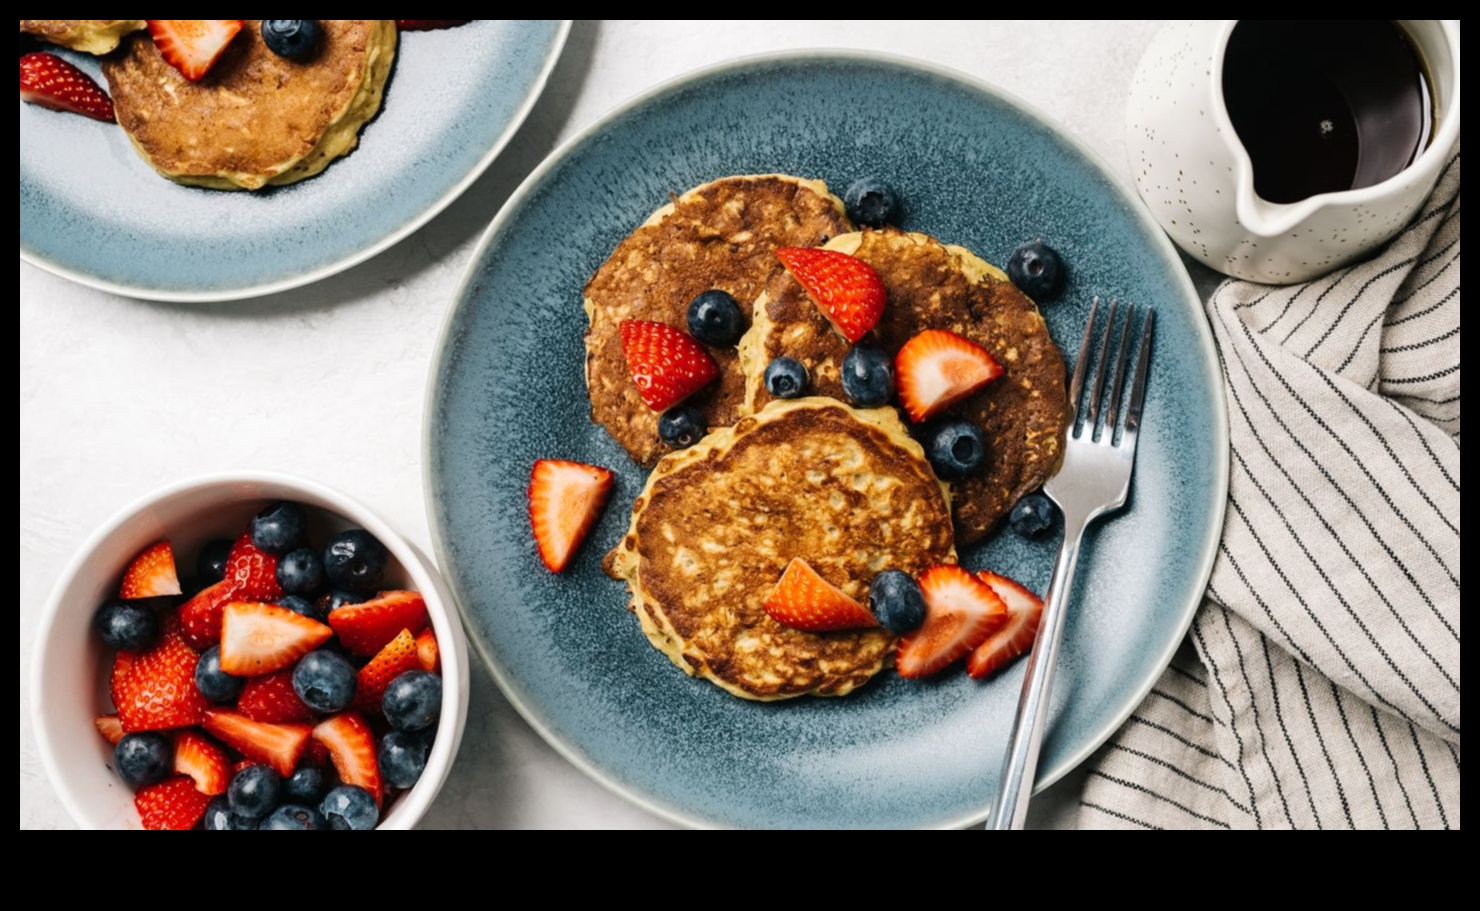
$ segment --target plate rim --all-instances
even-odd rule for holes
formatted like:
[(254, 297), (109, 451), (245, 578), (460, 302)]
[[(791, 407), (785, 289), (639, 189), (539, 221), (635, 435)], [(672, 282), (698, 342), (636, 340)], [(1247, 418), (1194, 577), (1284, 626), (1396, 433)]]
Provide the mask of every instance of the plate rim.
[[(835, 62), (877, 64), (914, 70), (959, 84), (1019, 110), (1050, 129), (1058, 139), (1086, 158), (1121, 195), (1168, 261), (1180, 267), (1171, 271), (1187, 302), (1201, 318), (1204, 305), (1177, 250), (1130, 185), (1102, 155), (1037, 106), (1000, 86), (950, 67), (901, 55), (853, 48), (810, 48), (746, 55), (672, 76), (622, 101), (552, 150), (505, 200), (469, 256), (438, 333), (423, 402), (422, 469), (425, 507), (436, 560), (466, 626), (472, 628), (460, 581), (446, 569), (449, 563), (433, 490), (433, 436), (440, 377), (447, 358), (458, 313), (476, 284), (480, 265), (492, 243), (574, 150), (598, 136), (613, 122), (654, 100), (716, 76), (778, 63)], [(1222, 534), (1226, 512), (1230, 451), (1228, 412), (1215, 341), (1206, 318), (1192, 321), (1212, 386), (1213, 476), (1216, 499), (1196, 569), (1197, 595), (1183, 607), (1175, 635), (1155, 659), (1160, 670), (1141, 683), (1132, 696), (1079, 747), (1051, 766), (1040, 766), (1033, 793), (1038, 794), (1077, 767), (1117, 731), (1145, 699), (1182, 644), (1204, 596)], [(691, 829), (726, 828), (723, 824), (669, 807), (617, 780), (566, 743), (518, 694), (479, 636), (468, 635), (469, 642), (507, 700), (519, 714), (561, 757), (611, 792), (663, 820)], [(960, 829), (983, 823), (992, 809), (988, 800), (978, 809), (931, 826), (940, 829)]]
[(531, 88), (504, 129), (468, 173), (429, 206), (396, 229), (367, 247), (309, 272), (279, 280), (208, 292), (150, 288), (103, 279), (59, 264), (27, 248), (23, 238), (20, 245), (20, 260), (54, 275), (83, 286), (133, 299), (179, 303), (216, 303), (251, 299), (284, 292), (320, 281), (365, 262), (410, 236), (456, 201), (488, 168), (517, 133), (544, 92), (550, 76), (561, 57), (574, 23), (574, 19), (562, 19)]

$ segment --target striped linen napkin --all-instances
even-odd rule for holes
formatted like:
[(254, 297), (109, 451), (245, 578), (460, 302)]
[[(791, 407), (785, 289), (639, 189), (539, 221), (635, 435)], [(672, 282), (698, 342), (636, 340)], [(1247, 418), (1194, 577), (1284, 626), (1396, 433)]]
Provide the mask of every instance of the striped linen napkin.
[(1377, 257), (1307, 284), (1279, 288), (1231, 279), (1220, 286), (1206, 306), (1225, 375), (1232, 449), (1227, 520), (1208, 590), (1182, 651), (1129, 721), (1090, 761), (1076, 823), (1088, 828), (1460, 828), (1460, 167), (1458, 151), (1416, 221)]

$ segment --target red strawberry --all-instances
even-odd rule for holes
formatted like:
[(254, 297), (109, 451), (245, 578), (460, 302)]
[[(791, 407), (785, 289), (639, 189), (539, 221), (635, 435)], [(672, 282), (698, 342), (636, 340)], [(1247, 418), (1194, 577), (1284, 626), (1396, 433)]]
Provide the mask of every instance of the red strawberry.
[(1009, 619), (972, 652), (967, 664), (968, 673), (974, 678), (983, 678), (1032, 648), (1043, 610), (1043, 601), (1033, 593), (1009, 578), (985, 570), (976, 574), (993, 589), (1006, 605)]
[(433, 630), (429, 627), (416, 636), (417, 655), (420, 667), (429, 672), (436, 673), (440, 672), (440, 653), (438, 644)]
[(121, 651), (115, 663), (110, 687), (123, 730), (129, 732), (187, 727), (199, 724), (208, 702), (195, 686), (194, 671), (199, 656), (184, 640), (177, 626), (169, 622), (159, 641), (148, 651), (130, 654)]
[(396, 20), (398, 28), (403, 31), (410, 30), (432, 30), (452, 28), (464, 24), (471, 20)]
[(261, 551), (253, 545), (249, 534), (243, 533), (234, 544), (228, 555), (223, 581), (230, 583), (233, 594), (240, 600), (274, 602), (283, 597), (284, 593), (276, 578), (277, 556)]
[(194, 781), (190, 777), (180, 776), (141, 788), (135, 795), (135, 804), (145, 830), (191, 830), (204, 815), (212, 797), (198, 790)]
[(599, 516), (610, 492), (614, 475), (609, 469), (570, 461), (542, 459), (534, 463), (528, 491), (529, 513), (536, 546), (546, 567), (554, 572), (562, 571)]
[(990, 352), (975, 342), (949, 331), (935, 329), (922, 332), (905, 343), (896, 356), (897, 389), (900, 401), (913, 422), (920, 422), (934, 416), (982, 387), (1002, 374), (1003, 369)]
[(786, 626), (807, 631), (820, 631), (879, 626), (878, 622), (866, 608), (825, 580), (801, 558), (793, 558), (762, 605), (773, 619)]
[(333, 636), (333, 629), (323, 624), (278, 605), (246, 601), (231, 601), (223, 607), (220, 658), (222, 671), (239, 676), (253, 676), (271, 673), (293, 665), (301, 656), (316, 648)]
[(930, 676), (959, 659), (978, 646), (1007, 619), (1007, 609), (1002, 600), (989, 585), (957, 565), (938, 565), (926, 570), (919, 580), (926, 602), (926, 618), (921, 627), (901, 640), (896, 657), (896, 667), (901, 677), (916, 678)]
[(285, 777), (291, 775), (308, 743), (313, 730), (309, 725), (293, 724), (273, 724), (254, 721), (240, 714), (220, 709), (210, 709), (205, 714), (203, 725), (205, 729), (250, 760), (268, 765)]
[(715, 361), (698, 341), (680, 330), (659, 322), (638, 320), (625, 320), (620, 323), (621, 343), (633, 380), (643, 400), (654, 412), (662, 412), (702, 389), (718, 377), (719, 369)]
[(180, 607), (177, 613), (185, 639), (195, 649), (203, 651), (220, 642), (221, 635), (222, 613), (225, 604), (235, 599), (232, 590), (232, 582), (222, 581), (203, 589)]
[(833, 325), (835, 329), (851, 343), (856, 343), (877, 325), (884, 310), (887, 294), (881, 277), (871, 266), (857, 258), (840, 252), (814, 248), (787, 247), (776, 249), (776, 255)]
[(120, 588), (119, 597), (127, 600), (178, 595), (182, 592), (178, 578), (173, 553), (169, 541), (165, 540), (154, 544), (135, 557), (126, 570)]
[(353, 707), (363, 711), (380, 712), (382, 699), (386, 689), (395, 678), (406, 671), (420, 668), (416, 639), (405, 629), (383, 648), (377, 655), (358, 672)]
[(290, 667), (274, 673), (248, 678), (244, 682), (235, 707), (239, 713), (254, 721), (276, 724), (291, 723), (311, 723), (317, 719), (313, 710), (298, 697), (292, 683), (293, 671)]
[(125, 732), (117, 715), (106, 715), (95, 718), (95, 727), (110, 745), (116, 745), (122, 738)]
[(103, 122), (115, 122), (113, 104), (105, 92), (88, 76), (72, 64), (50, 53), (34, 52), (20, 57), (20, 92), (21, 100), (53, 110), (77, 113)]
[(375, 797), (378, 806), (381, 802), (382, 786), (375, 740), (370, 727), (360, 715), (354, 712), (346, 712), (322, 722), (313, 729), (313, 738), (326, 746), (339, 777), (344, 783), (363, 787)]
[(164, 59), (190, 81), (198, 81), (210, 70), (244, 25), (244, 20), (148, 20), (148, 28), (156, 46)]
[(202, 735), (191, 731), (184, 731), (179, 734), (175, 742), (175, 758), (174, 771), (193, 780), (197, 789), (202, 793), (213, 796), (225, 793), (233, 773), (231, 764), (222, 748)]
[(386, 591), (378, 594), (374, 599), (361, 603), (341, 606), (329, 613), (328, 622), (343, 645), (356, 655), (374, 655), (403, 630), (410, 630), (413, 634), (425, 627), (427, 618), (425, 602), (418, 593), (409, 591)]
[(332, 761), (327, 747), (318, 740), (310, 739), (300, 760), (300, 765), (310, 765), (326, 770)]

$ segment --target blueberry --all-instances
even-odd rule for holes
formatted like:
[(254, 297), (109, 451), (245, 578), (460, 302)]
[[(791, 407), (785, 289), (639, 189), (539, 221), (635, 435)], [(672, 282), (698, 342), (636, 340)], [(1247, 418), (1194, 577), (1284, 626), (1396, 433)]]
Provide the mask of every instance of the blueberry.
[(892, 187), (878, 178), (870, 176), (857, 180), (845, 190), (844, 201), (847, 217), (857, 225), (878, 228), (898, 223), (901, 210), (898, 194)]
[(293, 670), (292, 679), (294, 691), (305, 704), (319, 712), (328, 713), (336, 712), (347, 707), (353, 699), (356, 688), (356, 670), (344, 657), (332, 651), (319, 649), (303, 656)]
[(126, 733), (114, 748), (115, 768), (120, 777), (135, 787), (160, 782), (173, 772), (174, 752), (171, 740), (159, 731)]
[(232, 812), (247, 819), (258, 820), (265, 816), (279, 804), (282, 787), (282, 779), (270, 766), (255, 764), (238, 771), (232, 778), (227, 791), (228, 801)]
[(374, 592), (380, 587), (388, 556), (385, 546), (368, 532), (357, 528), (341, 532), (333, 537), (324, 552), (323, 563), (329, 582), (333, 587), (354, 592)]
[(778, 357), (769, 363), (764, 372), (765, 388), (770, 395), (777, 398), (788, 399), (800, 396), (806, 391), (809, 377), (806, 367), (798, 360), (787, 357)]
[(418, 781), (425, 768), (430, 744), (418, 733), (401, 731), (390, 731), (381, 741), (378, 752), (378, 762), (384, 780), (392, 786), (399, 788), (410, 788)]
[(309, 59), (315, 54), (322, 40), (322, 28), (317, 20), (263, 20), (261, 28), (262, 37), (267, 47), (275, 54), (281, 57), (300, 61)]
[(283, 798), (288, 801), (312, 805), (317, 805), (325, 792), (326, 778), (322, 769), (314, 765), (299, 765), (283, 784)]
[(976, 424), (962, 420), (946, 420), (930, 428), (925, 443), (927, 457), (939, 477), (946, 480), (959, 480), (970, 474), (981, 464), (986, 452), (986, 437)]
[(884, 627), (893, 633), (903, 634), (918, 628), (924, 621), (926, 609), (924, 597), (914, 578), (902, 570), (890, 569), (878, 573), (871, 583), (869, 595), (869, 608)]
[(1010, 514), (1009, 521), (1014, 531), (1020, 535), (1031, 538), (1041, 536), (1053, 526), (1056, 510), (1054, 504), (1043, 494), (1035, 493), (1026, 495), (1019, 500)]
[(197, 558), (197, 575), (209, 584), (221, 581), (224, 577), (227, 560), (233, 545), (233, 540), (221, 538), (210, 541), (202, 548)]
[(221, 669), (219, 645), (213, 645), (200, 655), (195, 668), (194, 677), (198, 689), (205, 698), (215, 703), (221, 703), (233, 700), (238, 696), (244, 682), (242, 678), (228, 674)]
[(279, 806), (266, 816), (258, 826), (258, 830), (327, 830), (329, 826), (323, 815), (314, 807), (288, 803)]
[(436, 722), (441, 711), (442, 693), (442, 682), (439, 676), (423, 670), (409, 670), (394, 678), (388, 686), (382, 699), (382, 710), (393, 728), (404, 731), (418, 731), (426, 729)]
[(876, 407), (886, 403), (894, 392), (893, 362), (883, 350), (872, 346), (858, 345), (849, 350), (843, 361), (841, 379), (844, 392), (853, 404), (862, 407)]
[(708, 432), (707, 421), (703, 414), (695, 406), (679, 405), (665, 411), (660, 417), (658, 423), (658, 432), (661, 439), (670, 446), (680, 449), (687, 448), (695, 444)]
[(1055, 250), (1038, 240), (1018, 246), (1008, 258), (1006, 270), (1011, 281), (1022, 291), (1036, 301), (1051, 300), (1061, 289), (1065, 271), (1061, 259)]
[(306, 595), (315, 595), (324, 588), (326, 580), (324, 568), (320, 554), (310, 547), (299, 547), (287, 553), (280, 558), (276, 569), (276, 577), (279, 584), (287, 594)]
[(300, 547), (307, 541), (307, 519), (302, 509), (298, 504), (286, 501), (281, 501), (271, 505), (256, 515), (251, 522), (250, 535), (253, 545), (266, 553), (280, 555)]
[(203, 828), (207, 830), (251, 830), (257, 828), (252, 820), (241, 817), (232, 811), (227, 795), (221, 795), (214, 798), (209, 804), (203, 818)]
[(113, 648), (137, 651), (145, 649), (154, 643), (159, 633), (158, 619), (152, 610), (139, 604), (114, 600), (106, 603), (98, 610), (93, 619), (94, 629), (106, 644)]
[(321, 623), (326, 623), (329, 611), (327, 606), (328, 602), (322, 598), (311, 600), (301, 595), (287, 595), (275, 602), (280, 606)]
[(732, 295), (722, 290), (712, 289), (701, 293), (692, 300), (687, 311), (687, 324), (691, 335), (700, 342), (718, 346), (730, 346), (736, 344), (744, 331), (744, 318), (740, 307)]
[(341, 589), (336, 589), (318, 598), (315, 603), (326, 616), (334, 610), (346, 605), (362, 603), (370, 599), (371, 593), (364, 593), (348, 592)]
[(330, 791), (321, 802), (319, 808), (331, 830), (372, 830), (378, 822), (379, 813), (373, 796), (363, 788), (351, 785), (341, 785)]

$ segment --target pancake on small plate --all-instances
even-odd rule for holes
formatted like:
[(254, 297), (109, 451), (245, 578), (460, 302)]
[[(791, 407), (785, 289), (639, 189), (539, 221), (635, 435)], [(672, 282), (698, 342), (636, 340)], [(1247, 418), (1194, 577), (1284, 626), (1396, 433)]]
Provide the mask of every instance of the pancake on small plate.
[(146, 20), (20, 20), (20, 34), (29, 34), (43, 41), (96, 55), (106, 54), (114, 50), (125, 35), (146, 28)]
[(897, 639), (881, 628), (814, 633), (783, 626), (768, 615), (762, 604), (794, 556), (802, 558), (830, 583), (864, 604), (874, 575), (890, 567), (915, 575), (934, 564), (956, 562), (946, 485), (939, 481), (893, 409), (856, 410), (830, 398), (806, 398), (777, 402), (731, 427), (713, 432), (693, 447), (662, 457), (635, 503), (629, 532), (607, 559), (608, 574), (628, 582), (633, 608), (649, 641), (689, 675), (705, 678), (736, 696), (766, 701), (806, 695), (845, 695), (889, 664)]

